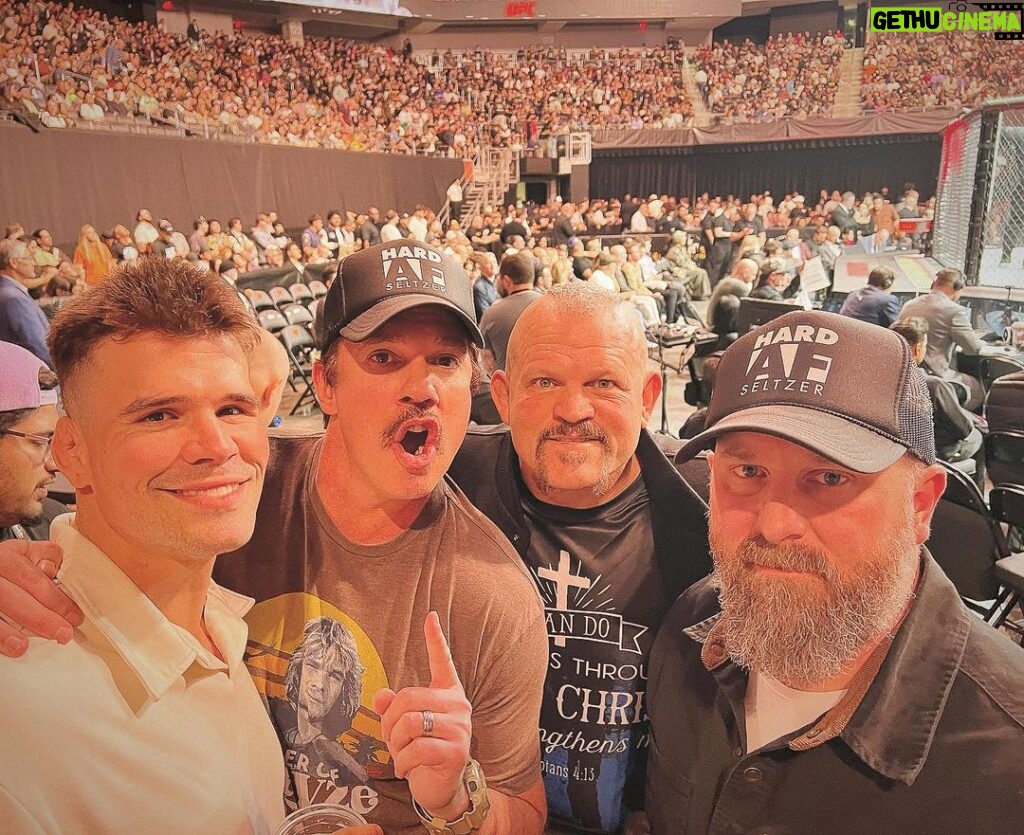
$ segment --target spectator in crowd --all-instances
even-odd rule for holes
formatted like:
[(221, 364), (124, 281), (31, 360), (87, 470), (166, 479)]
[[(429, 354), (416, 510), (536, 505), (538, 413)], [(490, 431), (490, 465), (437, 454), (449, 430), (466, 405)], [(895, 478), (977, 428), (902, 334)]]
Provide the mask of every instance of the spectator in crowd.
[(336, 210), (330, 210), (327, 215), (327, 221), (321, 236), (321, 242), (328, 252), (328, 260), (337, 260), (352, 252), (352, 246), (354, 242), (344, 230), (341, 213)]
[(671, 245), (666, 252), (665, 257), (672, 266), (672, 271), (678, 280), (684, 284), (691, 299), (696, 300), (702, 300), (708, 298), (711, 292), (711, 284), (707, 270), (697, 266), (689, 252), (689, 238), (684, 230), (675, 230), (671, 236)]
[(114, 241), (109, 248), (112, 254), (117, 261), (131, 261), (136, 259), (139, 254), (138, 250), (135, 245), (133, 237), (125, 225), (116, 225), (113, 229)]
[(839, 314), (886, 327), (890, 327), (900, 318), (901, 300), (890, 291), (895, 279), (895, 272), (888, 266), (881, 265), (873, 268), (869, 273), (867, 285), (848, 294), (841, 307)]
[(257, 223), (252, 229), (252, 239), (263, 250), (277, 249), (282, 250), (288, 245), (288, 238), (275, 232), (272, 221), (269, 214), (260, 212), (257, 217)]
[(535, 289), (535, 268), (532, 257), (524, 253), (503, 257), (498, 273), (497, 290), (500, 297), (484, 313), (480, 320), (480, 329), (484, 339), (483, 366), (489, 376), (496, 370), (505, 370), (505, 360), (509, 337), (517, 321), (527, 307), (540, 298), (542, 294)]
[(104, 121), (105, 115), (104, 110), (97, 100), (96, 95), (92, 90), (84, 94), (83, 101), (79, 108), (78, 115), (81, 120), (86, 123), (92, 123)]
[(249, 271), (259, 268), (258, 248), (249, 236), (245, 234), (240, 216), (234, 216), (229, 219), (225, 237), (226, 242), (230, 245), (237, 265), (241, 271)]
[(461, 178), (456, 178), (449, 186), (446, 192), (446, 197), (449, 202), (450, 217), (456, 220), (461, 220), (462, 205), (464, 197)]
[(901, 311), (901, 317), (921, 317), (928, 323), (928, 338), (924, 367), (931, 373), (944, 379), (957, 381), (970, 392), (964, 405), (966, 409), (974, 410), (980, 406), (984, 397), (984, 392), (978, 380), (972, 376), (957, 371), (954, 360), (954, 347), (959, 346), (962, 352), (969, 355), (981, 354), (984, 345), (971, 326), (968, 310), (956, 303), (965, 284), (962, 274), (957, 269), (947, 268), (936, 273), (929, 293), (906, 302)]
[[(20, 346), (0, 340), (0, 365), (3, 369), (3, 383), (0, 387), (0, 473), (4, 474), (0, 488), (0, 541), (14, 539), (46, 540), (49, 535), (49, 525), (54, 517), (66, 511), (64, 506), (45, 496), (47, 486), (53, 482), (56, 469), (51, 453), (51, 442), (57, 419), (57, 378), (39, 358)], [(71, 639), (70, 630), (66, 630), (61, 643)]]
[[(1022, 810), (1017, 754), (1024, 740), (1018, 694), (1024, 684), (1024, 654), (965, 607), (953, 585), (923, 546), (947, 479), (936, 463), (927, 391), (904, 340), (885, 329), (833, 314), (797, 311), (754, 330), (724, 352), (704, 431), (680, 450), (680, 459), (712, 446), (709, 527), (716, 572), (686, 592), (671, 608), (652, 650), (648, 691), (652, 753), (647, 776), (647, 806), (653, 832), (707, 831), (726, 819), (737, 831), (854, 832), (891, 830), (898, 819), (926, 832), (999, 831), (1017, 826)], [(756, 363), (765, 384), (753, 387), (749, 369)], [(963, 767), (979, 760), (991, 765), (983, 770)]]
[(491, 253), (477, 253), (472, 257), (479, 270), (479, 274), (473, 284), (473, 293), (474, 305), (478, 322), (484, 313), (498, 298), (498, 293), (496, 284), (497, 278), (497, 266), (494, 257)]
[[(278, 825), (284, 814), (279, 790), (285, 773), (273, 729), (243, 661), (246, 629), (241, 614), (249, 604), (210, 582), (216, 555), (244, 543), (251, 536), (268, 454), (246, 355), (260, 339), (254, 322), (227, 287), (181, 263), (148, 259), (109, 278), (102, 292), (90, 292), (65, 309), (55, 324), (50, 343), (63, 385), (64, 412), (53, 435), (54, 456), (76, 490), (76, 514), (54, 520), (50, 535), (65, 554), (56, 578), (88, 615), (67, 646), (49, 652), (40, 646), (19, 661), (4, 659), (3, 711), (14, 723), (33, 732), (8, 738), (0, 768), (2, 818), (14, 831), (145, 828), (173, 815), (178, 830), (192, 833)], [(196, 796), (194, 777), (176, 758), (202, 766), (212, 792)], [(106, 800), (131, 774), (143, 779), (140, 788), (114, 805)], [(82, 768), (97, 751), (105, 751), (105, 768)], [(174, 427), (148, 420), (148, 411), (166, 419), (173, 403)], [(39, 744), (48, 733), (61, 745)], [(228, 485), (235, 497), (223, 499)]]
[(18, 239), (8, 238), (0, 242), (0, 341), (9, 342), (26, 349), (50, 367), (51, 361), (46, 344), (46, 337), (49, 325), (46, 316), (29, 294), (28, 284), (36, 281), (36, 266), (25, 242)]
[(320, 215), (314, 214), (309, 219), (309, 225), (303, 232), (301, 238), (301, 244), (303, 255), (308, 263), (323, 263), (330, 255), (330, 250), (322, 244), (323, 220)]
[(739, 45), (728, 40), (698, 47), (695, 56), (696, 63), (705, 80), (705, 99), (709, 110), (725, 124), (773, 121), (785, 118), (803, 119), (813, 115), (830, 115), (839, 85), (839, 67), (845, 44), (842, 33), (832, 32), (814, 36), (793, 32), (769, 36), (762, 47), (747, 39)]
[(101, 240), (94, 227), (90, 224), (84, 224), (80, 231), (73, 259), (74, 264), (82, 266), (85, 272), (85, 281), (91, 285), (96, 285), (103, 281), (114, 267), (116, 260), (108, 247)]
[(183, 252), (179, 252), (172, 241), (172, 236), (175, 230), (169, 220), (162, 218), (157, 224), (158, 237), (151, 245), (151, 253), (161, 258), (172, 259), (177, 256), (186, 254)]
[(395, 209), (390, 209), (385, 212), (385, 221), (379, 231), (381, 242), (388, 243), (404, 237), (398, 227), (399, 215)]
[(602, 251), (597, 254), (594, 264), (587, 281), (600, 289), (615, 293), (620, 292), (618, 283), (615, 276), (618, 261), (611, 253)]
[(761, 266), (757, 284), (749, 294), (751, 298), (762, 299), (781, 302), (785, 300), (783, 293), (789, 286), (792, 281), (793, 276), (785, 261), (779, 258), (769, 258)]
[(370, 206), (368, 210), (367, 214), (359, 226), (359, 238), (363, 248), (376, 245), (382, 242), (378, 224), (380, 221), (380, 210), (374, 206)]
[(38, 268), (58, 267), (60, 263), (69, 259), (60, 249), (55, 246), (52, 235), (48, 229), (42, 228), (33, 232), (32, 237), (37, 246), (33, 256)]
[(209, 230), (209, 225), (205, 217), (201, 215), (193, 222), (193, 233), (189, 236), (188, 243), (188, 251), (193, 259), (198, 260), (206, 249), (206, 240)]
[[(518, 318), (509, 341), (506, 368), (493, 377), (494, 400), (509, 429), (470, 431), (451, 469), (458, 484), (514, 545), (541, 591), (548, 617), (549, 661), (540, 724), (545, 773), (559, 776), (547, 783), (553, 832), (643, 832), (642, 780), (647, 756), (644, 662), (661, 620), (675, 596), (709, 570), (703, 505), (665, 458), (654, 435), (643, 429), (660, 392), (660, 377), (647, 369), (646, 339), (632, 308), (614, 295), (580, 282), (569, 282), (533, 301)], [(610, 618), (630, 639), (602, 641), (567, 623), (587, 617)], [(599, 609), (588, 606), (588, 597), (607, 600)]]
[(1024, 84), (1018, 71), (1019, 55), (1011, 40), (997, 40), (982, 32), (951, 31), (939, 33), (874, 33), (865, 46), (861, 89), (861, 109), (880, 112), (943, 107), (960, 108), (974, 105), (985, 100), (1024, 92)]
[[(973, 459), (975, 463), (974, 479), (980, 490), (984, 494), (986, 473), (985, 464), (984, 439), (979, 421), (970, 413), (962, 408), (953, 383), (926, 372), (925, 379), (931, 401), (933, 426), (937, 456), (942, 460), (952, 463)], [(893, 324), (891, 328), (906, 340), (911, 349), (913, 359), (916, 365), (922, 366), (926, 355), (928, 338), (928, 323), (920, 317), (905, 317)]]
[(833, 210), (830, 217), (830, 223), (840, 229), (841, 233), (845, 234), (850, 231), (856, 229), (857, 223), (854, 217), (856, 200), (856, 196), (851, 190), (843, 193), (841, 201)]
[(719, 335), (719, 347), (724, 348), (738, 337), (738, 324), (739, 300), (751, 294), (754, 280), (758, 277), (758, 265), (754, 260), (744, 258), (739, 260), (731, 274), (717, 284), (709, 301), (706, 316), (708, 324), (712, 331)]
[(154, 241), (161, 236), (153, 224), (153, 215), (150, 214), (149, 209), (139, 209), (138, 213), (135, 217), (136, 223), (134, 232), (132, 232), (132, 237), (135, 242), (135, 246), (141, 256), (149, 253)]

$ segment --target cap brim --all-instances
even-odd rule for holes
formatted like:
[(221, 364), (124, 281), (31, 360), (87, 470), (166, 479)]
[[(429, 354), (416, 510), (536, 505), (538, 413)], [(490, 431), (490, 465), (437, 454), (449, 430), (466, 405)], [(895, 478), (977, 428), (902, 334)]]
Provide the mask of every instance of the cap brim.
[(406, 310), (427, 305), (439, 306), (456, 314), (463, 325), (467, 328), (474, 344), (478, 347), (483, 347), (484, 341), (476, 321), (470, 317), (457, 305), (442, 298), (424, 295), (406, 294), (381, 301), (370, 309), (354, 319), (338, 332), (341, 337), (354, 342), (362, 342), (393, 317)]
[(908, 448), (872, 430), (834, 414), (793, 405), (767, 405), (740, 410), (719, 420), (710, 428), (687, 442), (676, 454), (676, 461), (685, 461), (703, 450), (711, 448), (718, 437), (728, 433), (746, 431), (772, 435), (796, 443), (857, 472), (870, 473), (880, 472), (893, 464), (908, 452)]

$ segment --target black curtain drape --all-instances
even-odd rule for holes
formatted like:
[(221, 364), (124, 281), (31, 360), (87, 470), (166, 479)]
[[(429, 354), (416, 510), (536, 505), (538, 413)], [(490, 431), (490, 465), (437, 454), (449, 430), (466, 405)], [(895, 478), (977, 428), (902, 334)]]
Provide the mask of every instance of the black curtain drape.
[(692, 198), (705, 191), (713, 195), (732, 194), (743, 197), (769, 190), (777, 196), (794, 190), (814, 198), (820, 189), (843, 191), (849, 189), (858, 194), (888, 186), (890, 193), (898, 196), (907, 182), (914, 183), (924, 200), (934, 194), (941, 154), (941, 137), (929, 135), (906, 135), (799, 142), (778, 142), (741, 145), (691, 146), (676, 148), (622, 149), (594, 150), (590, 170), (590, 197), (619, 197), (626, 195), (670, 194)]

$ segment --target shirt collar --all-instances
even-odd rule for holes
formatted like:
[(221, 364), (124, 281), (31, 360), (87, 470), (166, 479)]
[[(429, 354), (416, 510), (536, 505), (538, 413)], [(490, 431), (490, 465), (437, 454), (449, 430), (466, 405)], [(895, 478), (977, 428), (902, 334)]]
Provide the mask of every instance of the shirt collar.
[(84, 612), (87, 625), (109, 643), (120, 662), (128, 668), (152, 700), (158, 700), (196, 664), (195, 673), (226, 672), (232, 675), (241, 667), (247, 636), (247, 627), (241, 617), (254, 605), (252, 600), (224, 589), (211, 581), (204, 610), (204, 621), (211, 637), (225, 660), (221, 661), (185, 630), (169, 621), (122, 570), (76, 528), (74, 514), (64, 514), (51, 522), (51, 539), (63, 549), (64, 557), (57, 579)]
[(28, 288), (18, 280), (9, 275), (0, 273), (0, 280), (6, 279), (27, 295), (30, 295)]
[[(923, 767), (964, 652), (970, 627), (970, 616), (964, 609), (954, 588), (927, 551), (922, 548), (922, 568), (914, 602), (895, 635), (880, 644), (851, 681), (845, 696), (810, 728), (788, 740), (787, 746), (794, 751), (808, 750), (840, 736), (866, 765), (888, 778), (911, 786)], [(701, 645), (701, 661), (722, 682), (736, 665), (732, 664), (718, 625), (721, 613), (716, 614), (681, 631)]]

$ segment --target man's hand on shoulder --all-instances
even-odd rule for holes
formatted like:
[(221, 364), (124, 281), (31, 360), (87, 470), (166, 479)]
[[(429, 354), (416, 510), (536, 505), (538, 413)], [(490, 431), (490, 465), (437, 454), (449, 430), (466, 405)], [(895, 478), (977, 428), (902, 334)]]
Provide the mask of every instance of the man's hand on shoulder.
[(66, 644), (72, 639), (74, 630), (84, 619), (81, 609), (53, 582), (63, 558), (61, 548), (53, 543), (14, 539), (0, 542), (0, 654), (10, 657), (19, 657), (26, 651), (28, 643), (23, 631)]

